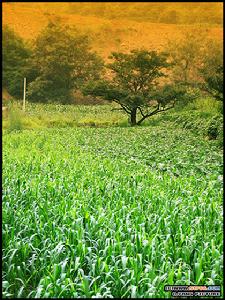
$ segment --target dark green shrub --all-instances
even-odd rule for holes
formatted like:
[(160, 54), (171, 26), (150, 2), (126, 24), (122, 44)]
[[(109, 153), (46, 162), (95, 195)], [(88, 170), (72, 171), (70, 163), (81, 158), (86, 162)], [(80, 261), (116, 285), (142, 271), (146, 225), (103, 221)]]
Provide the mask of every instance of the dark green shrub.
[(223, 131), (223, 120), (222, 116), (217, 115), (210, 119), (209, 123), (208, 121), (207, 132), (207, 136), (210, 140), (214, 140), (218, 138), (220, 136), (221, 138)]

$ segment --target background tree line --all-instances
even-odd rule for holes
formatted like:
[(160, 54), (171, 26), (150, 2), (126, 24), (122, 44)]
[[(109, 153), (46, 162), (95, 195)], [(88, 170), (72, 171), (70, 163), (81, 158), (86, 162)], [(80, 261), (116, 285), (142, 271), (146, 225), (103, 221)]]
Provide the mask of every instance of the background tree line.
[(119, 103), (121, 107), (130, 117), (130, 121), (132, 125), (140, 124), (143, 120), (157, 113), (173, 108), (176, 102), (180, 101), (185, 102), (195, 98), (201, 93), (210, 94), (216, 99), (223, 100), (223, 67), (222, 44), (206, 37), (206, 33), (202, 30), (196, 31), (188, 31), (182, 39), (171, 41), (163, 52), (153, 51), (146, 49), (133, 50), (129, 53), (123, 53), (113, 52), (110, 58), (111, 62), (106, 64), (99, 55), (92, 50), (89, 36), (80, 34), (75, 28), (64, 25), (59, 22), (50, 22), (47, 26), (31, 44), (26, 43), (9, 28), (4, 26), (3, 33), (3, 85), (11, 95), (21, 99), (23, 86), (23, 77), (27, 78), (28, 85), (27, 94), (30, 102), (46, 102), (73, 103), (74, 91), (81, 91), (86, 95), (90, 95)]

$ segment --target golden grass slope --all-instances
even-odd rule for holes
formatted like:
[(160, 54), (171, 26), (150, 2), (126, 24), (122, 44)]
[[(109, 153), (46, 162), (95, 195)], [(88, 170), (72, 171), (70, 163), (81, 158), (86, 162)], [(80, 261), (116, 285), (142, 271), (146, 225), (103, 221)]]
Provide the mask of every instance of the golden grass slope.
[[(60, 3), (57, 4), (54, 9), (46, 7), (37, 3), (9, 3), (3, 3), (3, 25), (7, 24), (12, 28), (24, 39), (32, 39), (36, 37), (44, 27), (48, 24), (49, 20), (61, 19), (63, 23), (77, 27), (80, 32), (88, 33), (92, 39), (92, 44), (94, 49), (105, 58), (109, 55), (111, 51), (128, 51), (135, 48), (162, 49), (166, 43), (168, 39), (174, 39), (180, 37), (186, 28), (191, 28), (191, 25), (179, 25), (156, 23), (142, 22), (138, 22), (126, 20), (113, 20), (95, 17), (93, 16), (85, 16), (65, 13), (56, 7), (60, 8)], [(219, 27), (209, 27), (208, 32), (209, 36), (216, 39), (223, 39), (223, 28)]]

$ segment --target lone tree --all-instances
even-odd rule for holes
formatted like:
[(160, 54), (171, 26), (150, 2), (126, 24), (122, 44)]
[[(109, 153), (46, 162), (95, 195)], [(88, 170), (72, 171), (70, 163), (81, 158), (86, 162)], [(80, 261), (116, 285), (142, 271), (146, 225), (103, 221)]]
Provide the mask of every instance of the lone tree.
[(139, 125), (147, 118), (161, 112), (164, 112), (174, 107), (175, 101), (184, 94), (184, 89), (179, 87), (175, 87), (171, 85), (166, 85), (158, 87), (160, 77), (166, 76), (164, 72), (170, 65), (167, 61), (167, 56), (163, 53), (158, 53), (155, 51), (137, 50), (133, 50), (128, 54), (113, 52), (110, 57), (114, 61), (108, 64), (107, 66), (110, 71), (108, 74), (109, 79), (98, 81), (88, 83), (83, 89), (83, 94), (88, 95), (99, 96), (106, 100), (113, 101), (119, 104), (124, 111), (130, 116), (130, 122), (132, 126)]

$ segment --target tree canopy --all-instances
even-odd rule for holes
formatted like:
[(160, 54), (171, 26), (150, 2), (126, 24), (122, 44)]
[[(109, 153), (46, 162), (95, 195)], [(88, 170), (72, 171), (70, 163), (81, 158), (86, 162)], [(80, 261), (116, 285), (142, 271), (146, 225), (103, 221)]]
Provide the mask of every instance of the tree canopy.
[(18, 97), (16, 98), (22, 97), (23, 93), (23, 85), (24, 69), (26, 65), (28, 59), (31, 53), (29, 48), (24, 42), (12, 29), (7, 26), (3, 26), (2, 48), (2, 52), (3, 58), (2, 56), (3, 67), (2, 74), (3, 78), (2, 79), (3, 87), (6, 88), (9, 93), (13, 96)]
[(30, 65), (27, 71), (32, 82), (29, 83), (28, 91), (29, 99), (36, 101), (41, 101), (45, 102), (52, 101), (66, 103), (70, 103), (72, 100), (72, 93), (74, 89), (78, 89), (85, 80), (96, 80), (100, 78), (100, 72), (103, 66), (103, 61), (97, 54), (91, 51), (89, 41), (87, 36), (81, 35), (74, 29), (59, 23), (54, 23), (50, 22), (37, 38), (34, 45), (33, 54), (30, 61)]

